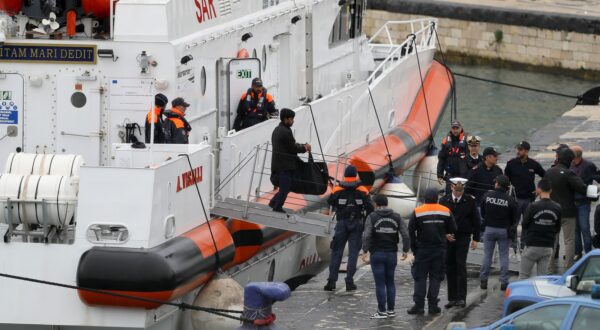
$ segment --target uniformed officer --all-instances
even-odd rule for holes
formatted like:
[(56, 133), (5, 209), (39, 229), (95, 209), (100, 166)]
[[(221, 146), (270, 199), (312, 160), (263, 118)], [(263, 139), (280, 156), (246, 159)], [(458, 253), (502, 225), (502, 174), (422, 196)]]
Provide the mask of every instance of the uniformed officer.
[(508, 285), (509, 241), (516, 239), (516, 225), (519, 215), (516, 201), (507, 193), (510, 186), (510, 181), (506, 175), (499, 175), (496, 179), (495, 190), (491, 191), (484, 195), (481, 206), (481, 215), (483, 219), (484, 233), (483, 237), (484, 247), (484, 258), (480, 272), (481, 289), (487, 289), (488, 279), (495, 247), (497, 243), (500, 257), (500, 274), (501, 290), (505, 291)]
[(183, 98), (179, 97), (172, 101), (172, 109), (165, 112), (166, 119), (164, 123), (164, 130), (166, 143), (171, 144), (189, 144), (189, 133), (192, 129), (190, 125), (185, 118), (187, 108), (190, 106)]
[(480, 145), (481, 139), (477, 136), (470, 136), (467, 141), (468, 145), (469, 155), (467, 156), (467, 160), (468, 168), (471, 170), (477, 166), (483, 163), (483, 158), (480, 153)]
[(369, 190), (365, 187), (360, 185), (357, 175), (357, 170), (354, 166), (350, 165), (345, 169), (344, 180), (333, 191), (328, 201), (336, 215), (337, 223), (335, 227), (335, 232), (330, 246), (331, 250), (331, 259), (329, 267), (329, 276), (326, 284), (323, 290), (330, 291), (335, 290), (336, 284), (346, 242), (348, 242), (349, 252), (347, 265), (346, 284), (346, 291), (352, 291), (357, 289), (353, 279), (356, 269), (357, 260), (362, 246), (362, 235), (366, 216), (370, 214), (374, 208), (369, 195)]
[(165, 137), (163, 129), (164, 123), (164, 119), (163, 117), (166, 106), (168, 103), (168, 97), (160, 93), (155, 95), (155, 108), (147, 113), (145, 124), (145, 143), (151, 143), (152, 127), (151, 122), (154, 126), (154, 138), (153, 142), (156, 144), (160, 144), (165, 143)]
[[(441, 148), (438, 155), (437, 176), (440, 183), (448, 182), (449, 179), (455, 177), (466, 177), (468, 172), (467, 157), (468, 152), (467, 147), (467, 137), (459, 121), (457, 119), (451, 123), (451, 129), (447, 137), (443, 139)], [(450, 193), (450, 184), (446, 184), (446, 193)]]
[[(437, 314), (442, 311), (438, 306), (438, 297), (440, 286), (445, 274), (445, 265), (446, 241), (455, 242), (456, 225), (449, 209), (445, 206), (438, 204), (438, 191), (433, 188), (428, 188), (425, 194), (425, 203), (415, 209), (409, 220), (409, 233), (412, 251), (416, 255), (412, 268), (412, 273), (414, 280), (414, 292), (413, 296), (414, 306), (407, 310), (408, 314), (424, 314), (425, 297), (427, 296), (429, 314)], [(426, 286), (429, 279), (429, 287)]]
[(483, 163), (479, 165), (472, 171), (468, 177), (467, 192), (475, 197), (479, 205), (483, 196), (488, 191), (494, 189), (494, 179), (498, 176), (503, 174), (502, 170), (497, 164), (498, 157), (500, 154), (492, 147), (487, 147), (483, 153)]
[(451, 178), (452, 186), (452, 193), (444, 196), (440, 199), (440, 204), (449, 208), (455, 220), (457, 227), (457, 231), (455, 235), (455, 241), (448, 244), (446, 264), (446, 268), (448, 292), (448, 304), (445, 305), (446, 308), (466, 306), (467, 280), (467, 272), (466, 263), (469, 247), (476, 250), (480, 237), (480, 227), (481, 221), (475, 198), (471, 195), (464, 193), (465, 185), (468, 180), (461, 178)]
[[(526, 141), (522, 141), (515, 146), (517, 150), (516, 157), (508, 161), (505, 169), (505, 173), (514, 188), (517, 204), (519, 208), (519, 218), (523, 217), (526, 209), (535, 199), (536, 190), (535, 185), (535, 175), (542, 177), (545, 175), (545, 171), (541, 165), (535, 160), (528, 156), (531, 145)], [(520, 250), (522, 250), (524, 246), (523, 238), (521, 238)], [(524, 237), (524, 232), (522, 230), (521, 237)], [(516, 249), (516, 244), (512, 247)]]
[(238, 105), (236, 119), (235, 117), (233, 128), (237, 131), (253, 126), (261, 122), (268, 120), (269, 118), (277, 115), (274, 99), (263, 86), (262, 78), (253, 78), (252, 85), (242, 96)]

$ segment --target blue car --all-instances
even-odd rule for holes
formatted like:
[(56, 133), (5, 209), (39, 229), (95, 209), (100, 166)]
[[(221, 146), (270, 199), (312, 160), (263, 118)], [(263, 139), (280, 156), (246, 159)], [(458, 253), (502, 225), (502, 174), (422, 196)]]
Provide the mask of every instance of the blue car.
[[(505, 299), (503, 307), (503, 316), (511, 314), (525, 307), (539, 302), (557, 298), (570, 297), (579, 294), (590, 294), (592, 285), (600, 284), (600, 250), (593, 250), (584, 256), (562, 275), (544, 276), (540, 276), (525, 280), (510, 283), (505, 294)], [(600, 322), (598, 328), (600, 330)]]
[(600, 329), (600, 300), (591, 298), (590, 295), (582, 295), (566, 298), (559, 298), (542, 302), (529, 306), (499, 320), (488, 326), (472, 329), (473, 330), (506, 330), (510, 329), (519, 330), (582, 330)]

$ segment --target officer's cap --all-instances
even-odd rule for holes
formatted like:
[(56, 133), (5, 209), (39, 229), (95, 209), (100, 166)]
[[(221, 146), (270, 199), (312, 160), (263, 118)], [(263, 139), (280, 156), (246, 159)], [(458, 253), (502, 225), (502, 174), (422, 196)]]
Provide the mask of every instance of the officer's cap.
[(451, 178), (450, 181), (453, 184), (459, 186), (464, 186), (468, 181), (469, 180), (464, 178), (458, 177), (454, 177), (456, 178)]
[(257, 77), (252, 80), (252, 86), (261, 87), (263, 87), (263, 84), (262, 79)]
[(469, 137), (467, 141), (468, 143), (468, 145), (480, 145), (481, 139), (480, 137), (473, 135)]

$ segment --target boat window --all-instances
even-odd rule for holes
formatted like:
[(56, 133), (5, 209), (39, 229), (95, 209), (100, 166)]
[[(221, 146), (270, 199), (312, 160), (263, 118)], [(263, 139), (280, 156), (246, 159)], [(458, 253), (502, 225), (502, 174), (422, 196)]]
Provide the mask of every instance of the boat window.
[(329, 40), (330, 46), (334, 46), (340, 43), (356, 37), (362, 35), (362, 18), (365, 0), (350, 0), (340, 6), (340, 11), (335, 21), (330, 34)]
[(262, 62), (263, 72), (266, 72), (267, 64), (267, 50), (266, 45), (264, 45), (262, 51)]
[(600, 322), (600, 309), (586, 306), (581, 306), (578, 311), (571, 329), (576, 330), (592, 329), (596, 327)]
[(556, 330), (561, 330), (561, 325), (567, 314), (571, 306), (567, 304), (561, 304), (559, 305), (554, 305), (537, 308), (516, 317), (512, 320), (512, 324), (517, 329), (533, 329)]
[(206, 70), (204, 66), (203, 66), (201, 70), (201, 80), (200, 84), (201, 88), (201, 92), (202, 96), (204, 96), (206, 92), (207, 80), (206, 74)]

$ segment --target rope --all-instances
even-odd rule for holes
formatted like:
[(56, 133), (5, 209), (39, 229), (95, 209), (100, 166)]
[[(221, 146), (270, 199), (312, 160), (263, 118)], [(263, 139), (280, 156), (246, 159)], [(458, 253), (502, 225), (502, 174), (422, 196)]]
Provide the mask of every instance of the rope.
[(172, 302), (149, 298), (145, 298), (102, 290), (86, 288), (80, 286), (64, 284), (56, 282), (47, 281), (15, 275), (0, 273), (0, 277), (1, 277), (28, 282), (69, 289), (90, 292), (115, 297), (127, 299), (154, 304), (165, 305), (176, 307), (181, 310), (192, 310), (205, 312), (240, 321), (245, 322), (253, 322), (247, 319), (230, 315), (223, 313), (242, 314), (242, 311), (231, 310), (202, 307), (185, 303), (174, 303)]
[(190, 158), (188, 154), (181, 154), (178, 156), (184, 156), (187, 160), (194, 183), (201, 205), (211, 237), (215, 251), (215, 269), (218, 274), (221, 270), (221, 262), (219, 250), (213, 233), (211, 224), (210, 223), (210, 219), (205, 207), (201, 193), (199, 187), (197, 178), (191, 162)]
[(550, 91), (519, 85), (483, 78), (469, 75), (461, 73), (454, 72), (454, 75), (475, 80), (496, 84), (504, 86), (522, 89), (535, 92), (556, 96), (574, 99), (581, 99), (583, 96), (578, 96), (559, 93), (558, 92)]
[(391, 172), (394, 172), (393, 162), (392, 159), (384, 132), (382, 128), (381, 122), (378, 113), (377, 109), (372, 92), (370, 87), (369, 85), (368, 90), (372, 105), (373, 105), (374, 111), (377, 121), (383, 140), (386, 149), (388, 160), (388, 164)]
[[(322, 154), (324, 152), (322, 146), (316, 122), (313, 111), (312, 106), (310, 103), (305, 103), (304, 105), (309, 107), (313, 123), (313, 125), (315, 128), (316, 135), (320, 150)], [(324, 156), (323, 154), (323, 160), (324, 164), (326, 162)]]
[(416, 35), (412, 34), (412, 40), (416, 56), (418, 67), (421, 84), (421, 88), (423, 92), (423, 96), (424, 102), (426, 109), (427, 118), (430, 131), (431, 135), (430, 134), (430, 139), (433, 145), (435, 145), (434, 137), (434, 133), (432, 128), (428, 105), (427, 100), (424, 83), (424, 80), (420, 63), (418, 48), (416, 44)]

